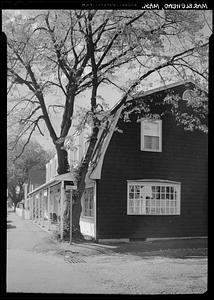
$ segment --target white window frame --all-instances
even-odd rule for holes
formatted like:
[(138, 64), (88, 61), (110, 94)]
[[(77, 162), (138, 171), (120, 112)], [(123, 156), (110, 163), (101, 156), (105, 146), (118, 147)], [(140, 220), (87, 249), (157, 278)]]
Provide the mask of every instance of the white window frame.
[[(127, 214), (130, 215), (180, 215), (181, 191), (181, 183), (172, 181), (155, 179), (149, 180), (150, 179), (144, 180), (137, 180), (136, 181), (130, 180), (127, 181)], [(134, 186), (134, 190), (132, 193), (133, 188)]]
[(84, 143), (83, 157), (84, 156), (85, 156), (87, 152), (89, 145), (89, 140), (85, 140)]
[[(162, 120), (158, 119), (152, 120), (154, 119), (147, 119), (143, 118), (145, 119), (141, 119), (141, 151), (158, 152), (162, 152)], [(158, 149), (154, 149), (146, 148), (144, 144), (145, 144), (145, 140), (144, 135), (145, 137), (144, 127), (146, 123), (147, 123), (150, 122), (158, 124), (159, 131), (157, 137), (159, 137), (159, 147)]]
[[(95, 204), (94, 200), (95, 194), (95, 190), (93, 186), (88, 186), (87, 188), (86, 186), (82, 199), (82, 214), (81, 216), (85, 218), (94, 218), (95, 212)], [(93, 190), (93, 194), (91, 199), (90, 199), (92, 202), (92, 209), (91, 209), (88, 207), (86, 208), (85, 195), (89, 189), (90, 191), (91, 189)], [(87, 213), (86, 215), (86, 210), (87, 208), (87, 212), (91, 211), (90, 212), (89, 214)]]

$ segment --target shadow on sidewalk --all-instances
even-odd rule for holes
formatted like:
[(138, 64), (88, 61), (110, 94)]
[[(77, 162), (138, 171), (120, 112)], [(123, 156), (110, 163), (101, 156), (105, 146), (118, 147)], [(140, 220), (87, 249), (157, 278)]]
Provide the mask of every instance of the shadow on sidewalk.
[(191, 238), (193, 239), (182, 239), (162, 240), (138, 242), (132, 242), (124, 244), (119, 245), (115, 250), (116, 253), (125, 254), (130, 254), (142, 257), (146, 257), (157, 256), (173, 258), (183, 258), (181, 259), (187, 258), (202, 257), (207, 256), (207, 239)]
[(15, 213), (14, 210), (8, 210), (7, 212), (8, 216), (10, 214), (14, 214)]
[[(8, 218), (7, 218), (7, 229), (13, 229), (17, 227), (16, 226), (9, 223), (13, 223), (13, 221), (10, 220), (8, 220)], [(8, 213), (14, 213), (13, 211), (8, 211)], [(8, 216), (7, 216), (8, 217)]]
[(16, 228), (16, 226), (9, 224), (7, 224), (7, 229), (12, 229)]
[(110, 255), (127, 255), (137, 256), (143, 258), (159, 257), (178, 258), (184, 259), (191, 258), (202, 258), (207, 256), (207, 238), (193, 238), (191, 239), (178, 239), (168, 240), (146, 241), (139, 242), (119, 243), (105, 243), (99, 244), (87, 242), (74, 243), (70, 246), (71, 250), (75, 250), (84, 255), (97, 255), (101, 254)]

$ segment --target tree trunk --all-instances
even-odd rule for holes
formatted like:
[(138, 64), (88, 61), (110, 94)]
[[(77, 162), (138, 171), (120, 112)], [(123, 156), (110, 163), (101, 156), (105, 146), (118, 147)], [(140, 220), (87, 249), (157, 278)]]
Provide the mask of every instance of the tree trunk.
[[(74, 191), (73, 196), (72, 219), (72, 236), (77, 239), (83, 239), (80, 228), (80, 216), (82, 211), (81, 200), (83, 193), (85, 189), (85, 174), (81, 173), (79, 179), (77, 183), (77, 191)], [(87, 170), (86, 171), (87, 173)]]
[[(66, 150), (61, 148), (63, 147), (63, 143), (59, 143), (61, 144), (55, 144), (56, 149), (57, 153), (58, 165), (57, 171), (58, 175), (61, 175), (66, 173), (70, 171), (70, 167), (68, 161), (68, 154)], [(69, 236), (70, 218), (70, 207), (69, 209), (70, 204), (68, 200), (67, 202), (66, 199), (65, 199), (63, 215), (63, 226), (64, 230), (63, 235), (65, 239)]]
[(88, 171), (88, 167), (92, 156), (95, 145), (96, 145), (97, 137), (99, 131), (98, 127), (94, 127), (93, 132), (87, 152), (87, 153), (84, 160), (79, 169), (77, 183), (77, 190), (74, 194), (73, 200), (72, 221), (72, 229), (74, 238), (83, 238), (83, 237), (80, 230), (80, 217), (82, 209), (81, 203), (81, 199), (85, 189), (85, 181), (86, 175)]
[[(90, 162), (95, 145), (97, 140), (97, 136), (99, 131), (98, 127), (94, 127), (93, 132), (91, 139), (86, 156), (78, 171), (77, 180), (77, 191), (73, 191), (72, 200), (73, 205), (72, 210), (72, 235), (74, 239), (83, 239), (80, 228), (80, 216), (82, 211), (81, 200), (83, 193), (85, 189), (85, 178), (88, 171), (88, 167)], [(58, 169), (57, 171), (59, 175), (69, 172), (68, 155), (66, 150), (62, 149), (63, 144), (57, 144), (56, 147), (58, 158)], [(65, 201), (63, 216), (64, 230), (64, 238), (68, 238), (70, 229), (70, 205), (69, 201)]]
[(58, 167), (57, 172), (59, 175), (64, 174), (68, 172), (69, 172), (70, 169), (68, 161), (68, 155), (66, 150), (61, 148), (63, 147), (63, 143), (59, 144), (57, 144), (56, 147), (58, 162)]
[(9, 186), (9, 196), (11, 200), (14, 205), (14, 212), (16, 212), (16, 208), (19, 202), (22, 201), (22, 200), (24, 196), (23, 186), (22, 185), (24, 184), (19, 185), (20, 189), (20, 191), (18, 195), (16, 192), (16, 188), (17, 184), (15, 185)]
[[(76, 190), (73, 194), (73, 198), (72, 217), (72, 237), (75, 239), (83, 239), (83, 235), (81, 234), (80, 225), (80, 216), (82, 211), (81, 200), (81, 196), (83, 192), (78, 191), (77, 193)], [(80, 198), (80, 202), (79, 200)]]

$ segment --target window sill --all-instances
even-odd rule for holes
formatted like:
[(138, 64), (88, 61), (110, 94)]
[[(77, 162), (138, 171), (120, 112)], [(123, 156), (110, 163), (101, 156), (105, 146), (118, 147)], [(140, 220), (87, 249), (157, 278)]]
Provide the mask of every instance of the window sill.
[(180, 216), (180, 213), (174, 214), (133, 214), (135, 213), (131, 214), (130, 213), (126, 215), (129, 216)]
[(94, 222), (94, 217), (86, 216), (81, 216), (81, 220), (83, 221)]
[(141, 151), (150, 152), (162, 152), (162, 150), (148, 149), (144, 149), (146, 148), (142, 149), (141, 150)]

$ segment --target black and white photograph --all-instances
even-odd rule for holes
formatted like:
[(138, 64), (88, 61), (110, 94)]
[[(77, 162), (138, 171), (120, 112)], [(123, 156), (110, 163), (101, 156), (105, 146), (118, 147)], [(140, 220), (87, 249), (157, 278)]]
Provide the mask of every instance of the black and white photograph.
[(170, 3), (143, 2), (137, 5), (94, 4), (86, 1), (76, 6), (42, 7), (3, 7), (2, 12), (2, 31), (5, 39), (6, 57), (7, 172), (6, 237), (6, 296), (20, 294), (32, 296), (37, 294), (100, 295), (169, 295), (206, 294), (208, 290), (207, 258), (208, 238), (208, 115), (209, 79), (210, 48), (212, 31), (212, 11), (206, 2)]

